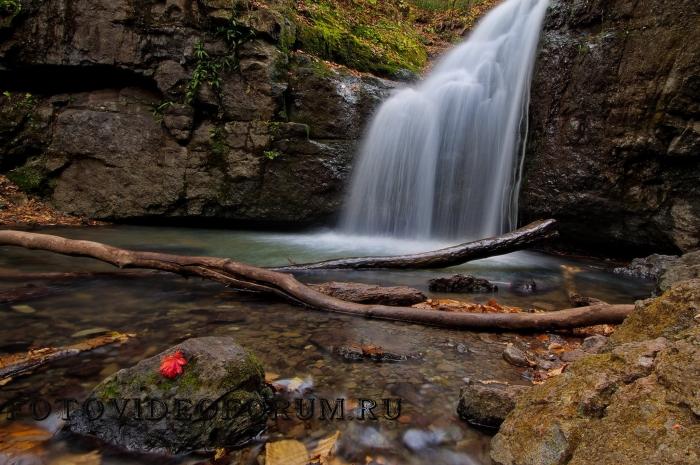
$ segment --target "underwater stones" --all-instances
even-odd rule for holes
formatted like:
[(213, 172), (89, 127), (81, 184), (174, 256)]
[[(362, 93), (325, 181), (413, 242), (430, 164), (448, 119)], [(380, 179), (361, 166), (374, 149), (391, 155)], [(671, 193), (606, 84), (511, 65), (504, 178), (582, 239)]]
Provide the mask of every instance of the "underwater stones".
[(506, 384), (508, 383), (486, 383), (470, 380), (460, 391), (460, 396), (457, 411), (460, 418), (475, 426), (490, 428), (497, 428), (514, 408), (516, 398), (528, 389), (528, 386)]
[(385, 287), (360, 283), (344, 282), (329, 282), (310, 286), (319, 292), (342, 300), (359, 303), (368, 304), (377, 304), (399, 306), (408, 306), (425, 301), (428, 298), (419, 290), (405, 286)]
[(533, 360), (531, 356), (524, 351), (517, 347), (512, 343), (508, 343), (502, 355), (504, 360), (510, 364), (515, 366), (522, 367), (533, 367), (538, 364)]
[(475, 277), (470, 275), (457, 274), (450, 277), (443, 277), (429, 280), (429, 290), (433, 292), (478, 293), (490, 293), (497, 292), (498, 288), (487, 280)]
[[(95, 436), (106, 442), (134, 451), (175, 453), (235, 446), (247, 441), (263, 429), (266, 418), (265, 402), (272, 393), (265, 384), (263, 368), (254, 356), (247, 352), (230, 337), (201, 337), (187, 340), (153, 357), (143, 360), (131, 368), (121, 370), (104, 380), (95, 388), (82, 408), (71, 412), (68, 428), (74, 433)], [(164, 357), (173, 354), (180, 350), (187, 362), (181, 374), (172, 380), (159, 374), (159, 368)]]

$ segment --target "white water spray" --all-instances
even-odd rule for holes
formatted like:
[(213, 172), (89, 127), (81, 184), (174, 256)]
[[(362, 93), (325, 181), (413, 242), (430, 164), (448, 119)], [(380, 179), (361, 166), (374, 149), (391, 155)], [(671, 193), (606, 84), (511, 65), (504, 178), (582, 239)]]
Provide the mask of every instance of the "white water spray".
[(530, 83), (542, 23), (549, 0), (506, 0), (487, 15), (466, 41), (447, 54), (420, 85), (400, 91), (381, 106), (368, 131), (353, 176), (350, 197), (343, 213), (342, 228), (346, 233), (413, 238), (476, 238), (501, 233), (514, 227), (517, 214), (517, 195), (520, 173), (520, 149), (524, 146)]

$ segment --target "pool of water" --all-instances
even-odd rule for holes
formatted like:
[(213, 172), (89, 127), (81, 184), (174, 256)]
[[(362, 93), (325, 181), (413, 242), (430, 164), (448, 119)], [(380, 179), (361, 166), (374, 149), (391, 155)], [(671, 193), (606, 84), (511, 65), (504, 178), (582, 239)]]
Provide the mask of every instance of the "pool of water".
[[(85, 331), (97, 328), (136, 333), (138, 337), (119, 347), (107, 347), (63, 362), (0, 387), (0, 402), (35, 397), (58, 399), (65, 397), (84, 398), (101, 379), (188, 338), (207, 335), (229, 335), (260, 358), (267, 371), (280, 379), (301, 378), (311, 387), (309, 393), (319, 397), (355, 399), (402, 398), (402, 416), (397, 420), (359, 421), (271, 420), (265, 433), (241, 454), (252, 461), (266, 441), (287, 438), (309, 443), (340, 430), (339, 455), (349, 463), (366, 463), (367, 456), (385, 464), (487, 464), (490, 437), (458, 420), (455, 412), (459, 389), (466, 378), (495, 380), (526, 384), (520, 369), (507, 365), (501, 355), (506, 342), (533, 339), (530, 335), (479, 333), (373, 320), (309, 310), (227, 289), (217, 284), (174, 276), (155, 276), (151, 278), (116, 278), (34, 283), (47, 288), (46, 295), (27, 302), (20, 312), (10, 304), (0, 304), (0, 354), (20, 352), (31, 348), (69, 344), (85, 337)], [(311, 282), (338, 280), (417, 287), (431, 297), (449, 297), (428, 292), (428, 279), (464, 272), (497, 282), (499, 303), (547, 310), (568, 307), (565, 285), (574, 284), (579, 293), (614, 303), (625, 303), (649, 296), (649, 284), (611, 274), (609, 264), (588, 260), (575, 260), (529, 252), (520, 252), (443, 270), (423, 271), (323, 271), (298, 275), (301, 280)], [(330, 232), (295, 234), (119, 226), (92, 228), (50, 228), (42, 231), (70, 237), (95, 240), (127, 248), (186, 254), (223, 256), (258, 265), (268, 266), (356, 255), (404, 253), (437, 248), (448, 244), (386, 240), (340, 236)], [(111, 270), (111, 266), (91, 260), (5, 247), (0, 249), (0, 268), (7, 271), (76, 271)], [(57, 460), (96, 449), (103, 464), (206, 462), (207, 458), (195, 454), (167, 459), (130, 455), (86, 440), (59, 434), (44, 447), (44, 453)], [(420, 358), (401, 363), (347, 362), (328, 349), (340, 342), (377, 345), (393, 351), (420, 354)], [(527, 296), (510, 289), (512, 284), (525, 280), (535, 280), (538, 291)], [(449, 298), (483, 301), (494, 296), (450, 294)], [(0, 281), (0, 290), (24, 285)], [(50, 417), (43, 426), (57, 428), (56, 418)], [(563, 266), (575, 269), (575, 274), (565, 274)]]

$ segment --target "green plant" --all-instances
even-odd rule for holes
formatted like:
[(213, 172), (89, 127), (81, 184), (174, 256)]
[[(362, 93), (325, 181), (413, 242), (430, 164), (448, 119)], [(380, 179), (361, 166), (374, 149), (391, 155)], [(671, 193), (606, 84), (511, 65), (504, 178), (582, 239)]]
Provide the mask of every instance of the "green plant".
[(266, 158), (270, 160), (274, 160), (281, 156), (283, 154), (282, 153), (276, 150), (268, 150), (263, 153)]
[(22, 7), (20, 0), (0, 0), (0, 18), (3, 18), (0, 25), (4, 26), (8, 25), (17, 14), (21, 11)]
[(170, 100), (166, 100), (152, 106), (152, 113), (154, 117), (157, 122), (162, 122), (164, 113), (172, 106), (176, 103)]
[(191, 104), (204, 83), (210, 85), (215, 92), (219, 91), (221, 84), (221, 72), (236, 68), (238, 62), (231, 56), (225, 56), (212, 58), (206, 51), (202, 42), (200, 40), (195, 46), (194, 51), (194, 55), (196, 62), (195, 68), (188, 83), (185, 96), (185, 103)]

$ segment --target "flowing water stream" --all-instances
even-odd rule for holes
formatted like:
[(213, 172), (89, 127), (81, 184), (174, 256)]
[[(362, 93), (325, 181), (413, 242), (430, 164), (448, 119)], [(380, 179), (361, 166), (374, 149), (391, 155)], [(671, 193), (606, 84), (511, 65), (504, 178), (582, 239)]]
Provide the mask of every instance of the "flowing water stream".
[[(366, 319), (308, 310), (275, 301), (238, 294), (219, 285), (195, 279), (186, 280), (174, 276), (170, 278), (77, 280), (34, 284), (49, 290), (46, 296), (23, 303), (29, 308), (0, 303), (0, 354), (19, 352), (34, 347), (64, 345), (88, 337), (84, 334), (103, 328), (138, 334), (136, 339), (120, 347), (109, 347), (52, 365), (47, 369), (0, 387), (0, 402), (31, 397), (58, 399), (65, 397), (84, 398), (98, 382), (121, 368), (128, 367), (189, 337), (227, 334), (258, 356), (268, 373), (275, 373), (282, 379), (301, 378), (312, 388), (308, 394), (326, 398), (402, 398), (403, 405), (401, 421), (270, 421), (266, 435), (253, 443), (245, 453), (260, 453), (263, 441), (290, 437), (307, 443), (340, 430), (340, 455), (351, 463), (365, 463), (365, 456), (384, 457), (384, 463), (398, 465), (446, 464), (488, 464), (489, 436), (462, 423), (455, 412), (460, 386), (466, 378), (524, 383), (521, 369), (510, 366), (501, 357), (505, 343), (518, 340), (529, 345), (537, 341), (531, 336), (466, 332)], [(428, 293), (427, 279), (459, 272), (475, 274), (499, 283), (498, 302), (513, 305), (551, 309), (567, 306), (561, 264), (577, 266), (576, 285), (581, 293), (615, 303), (628, 302), (650, 295), (650, 285), (610, 274), (608, 264), (585, 260), (564, 259), (533, 253), (517, 253), (438, 271), (325, 271), (301, 275), (303, 281), (347, 280), (385, 285), (410, 285), (425, 291), (429, 296), (485, 301), (494, 295), (440, 295)], [(114, 226), (95, 228), (53, 228), (45, 231), (73, 238), (95, 240), (123, 247), (185, 254), (225, 256), (262, 266), (363, 254), (388, 254), (432, 248), (441, 244), (410, 241), (356, 241), (336, 233), (290, 234), (191, 229)], [(103, 465), (208, 463), (203, 456), (190, 455), (168, 459), (129, 455), (88, 440), (60, 435), (45, 446), (49, 465), (81, 463), (77, 457), (98, 449)], [(112, 270), (109, 266), (91, 260), (12, 248), (0, 248), (0, 268), (25, 271)], [(329, 346), (347, 342), (376, 345), (395, 352), (421, 353), (421, 359), (399, 363), (349, 362), (329, 351)], [(509, 291), (508, 283), (534, 278), (540, 290), (530, 296)], [(50, 429), (59, 426), (54, 416), (42, 423)], [(2, 282), (0, 290), (26, 284)], [(0, 419), (0, 434), (5, 425)]]
[(464, 239), (486, 237), (513, 229), (517, 216), (517, 197), (523, 141), (521, 135), (526, 133), (527, 109), (531, 76), (542, 22), (549, 0), (507, 0), (490, 12), (480, 23), (466, 41), (447, 54), (418, 86), (402, 90), (381, 106), (368, 131), (353, 178), (350, 196), (343, 216), (342, 227), (346, 232), (368, 235), (421, 238), (435, 237)]

